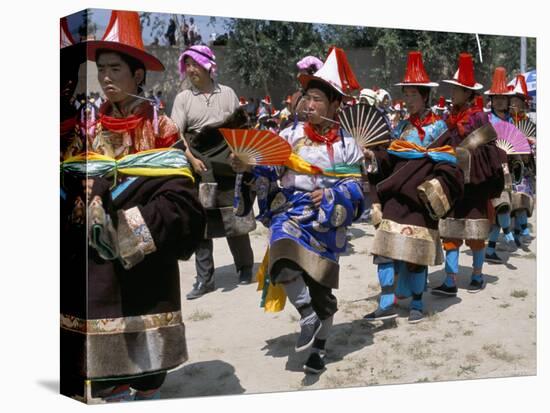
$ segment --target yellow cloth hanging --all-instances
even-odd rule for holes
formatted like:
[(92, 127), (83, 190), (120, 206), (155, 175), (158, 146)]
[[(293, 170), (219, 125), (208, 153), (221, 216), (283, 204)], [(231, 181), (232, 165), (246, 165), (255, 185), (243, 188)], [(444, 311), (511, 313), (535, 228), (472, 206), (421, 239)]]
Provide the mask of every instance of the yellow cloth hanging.
[[(267, 291), (264, 304), (264, 308), (265, 312), (278, 312), (284, 309), (286, 301), (286, 294), (282, 285), (273, 285), (270, 281), (267, 287)], [(265, 287), (265, 281), (267, 274), (269, 259), (269, 247), (268, 247), (261, 264), (256, 274), (256, 278), (258, 282), (257, 291), (263, 291)]]

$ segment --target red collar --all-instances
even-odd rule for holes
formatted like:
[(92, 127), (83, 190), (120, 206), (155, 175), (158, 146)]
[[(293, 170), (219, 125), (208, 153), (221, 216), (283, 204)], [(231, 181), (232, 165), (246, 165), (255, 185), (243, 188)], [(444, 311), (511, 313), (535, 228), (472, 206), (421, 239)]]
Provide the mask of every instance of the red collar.
[(409, 118), (409, 122), (417, 129), (421, 142), (425, 136), (425, 132), (422, 126), (427, 126), (432, 124), (441, 119), (442, 118), (432, 112), (431, 111), (428, 115), (422, 118), (417, 115), (411, 115)]
[(327, 147), (327, 150), (331, 163), (334, 163), (334, 152), (332, 146), (334, 143), (340, 140), (339, 130), (339, 126), (336, 124), (324, 135), (319, 134), (309, 122), (306, 122), (304, 126), (304, 131), (306, 136), (314, 142), (325, 143)]

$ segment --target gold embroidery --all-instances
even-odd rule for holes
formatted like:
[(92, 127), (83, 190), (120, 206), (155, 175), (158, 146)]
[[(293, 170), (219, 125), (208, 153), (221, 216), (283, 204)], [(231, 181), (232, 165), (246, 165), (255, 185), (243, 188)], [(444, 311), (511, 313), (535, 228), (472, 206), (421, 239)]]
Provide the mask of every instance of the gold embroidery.
[(87, 334), (113, 334), (139, 332), (149, 330), (178, 325), (183, 324), (182, 317), (180, 310), (175, 312), (170, 312), (147, 315), (114, 318), (102, 319), (92, 319), (88, 320), (65, 314), (61, 314), (61, 328)]

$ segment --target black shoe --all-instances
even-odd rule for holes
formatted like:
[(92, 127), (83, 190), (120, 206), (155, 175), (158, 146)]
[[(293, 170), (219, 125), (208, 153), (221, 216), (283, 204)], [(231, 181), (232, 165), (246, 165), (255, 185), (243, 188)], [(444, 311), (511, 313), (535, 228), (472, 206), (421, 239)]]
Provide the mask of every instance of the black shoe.
[(310, 347), (313, 343), (316, 335), (321, 328), (321, 321), (316, 314), (315, 319), (312, 323), (308, 323), (301, 326), (301, 330), (295, 347), (295, 351), (298, 352), (305, 350)]
[(466, 290), (470, 293), (476, 293), (480, 291), (485, 288), (486, 283), (484, 279), (483, 279), (480, 281), (473, 279), (472, 279), (468, 287), (468, 290)]
[(397, 314), (393, 308), (394, 307), (391, 307), (385, 310), (382, 310), (379, 308), (373, 312), (370, 313), (364, 316), (363, 318), (368, 321), (380, 321), (384, 320), (393, 319), (397, 317)]
[(444, 297), (456, 297), (457, 295), (457, 289), (456, 285), (452, 287), (447, 286), (444, 282), (443, 284), (438, 287), (432, 288), (431, 290), (431, 294), (434, 295)]
[(304, 370), (308, 373), (318, 374), (322, 372), (325, 368), (325, 363), (323, 358), (318, 352), (314, 351), (310, 355), (304, 365)]
[(186, 296), (187, 300), (190, 300), (198, 298), (206, 294), (215, 290), (215, 288), (214, 284), (207, 285), (201, 282), (199, 282), (193, 286), (193, 288)]
[(239, 273), (239, 284), (250, 284), (252, 279), (252, 268), (242, 268)]
[(515, 238), (514, 236), (514, 241), (517, 248), (521, 248), (522, 244), (519, 238)]
[(424, 318), (423, 312), (419, 310), (413, 309), (411, 309), (409, 314), (408, 321), (411, 324), (415, 324), (421, 322)]
[(497, 264), (502, 264), (503, 262), (503, 260), (494, 252), (491, 254), (485, 254), (485, 261)]

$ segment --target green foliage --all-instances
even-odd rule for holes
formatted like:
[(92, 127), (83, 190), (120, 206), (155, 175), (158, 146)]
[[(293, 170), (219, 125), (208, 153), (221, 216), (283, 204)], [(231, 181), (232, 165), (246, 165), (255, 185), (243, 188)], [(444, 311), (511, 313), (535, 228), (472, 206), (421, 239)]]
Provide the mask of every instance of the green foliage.
[(306, 55), (314, 55), (322, 58), (326, 55), (325, 45), (319, 32), (313, 24), (243, 19), (230, 19), (227, 28), (230, 32), (226, 65), (231, 70), (239, 74), (242, 83), (253, 87), (262, 88), (266, 94), (270, 94), (270, 84), (281, 79), (291, 82), (296, 76), (296, 62)]

